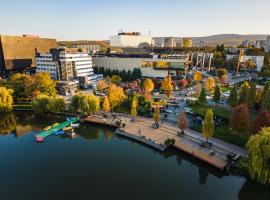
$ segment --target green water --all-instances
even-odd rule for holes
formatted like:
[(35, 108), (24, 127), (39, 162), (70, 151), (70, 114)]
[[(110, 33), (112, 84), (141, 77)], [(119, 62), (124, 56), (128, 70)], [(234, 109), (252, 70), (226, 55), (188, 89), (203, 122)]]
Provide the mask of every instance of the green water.
[(246, 178), (223, 174), (203, 163), (173, 149), (167, 150), (164, 154), (146, 146), (115, 135), (113, 129), (94, 125), (84, 125), (76, 130), (77, 135), (74, 139), (68, 136), (58, 136), (52, 135), (46, 138), (43, 144), (39, 144), (34, 141), (34, 135), (43, 128), (56, 122), (62, 122), (66, 118), (52, 115), (38, 115), (28, 112), (17, 112), (12, 114), (0, 116), (0, 200), (56, 199), (60, 200), (100, 199), (170, 199), (205, 199), (232, 200), (236, 199), (245, 200), (270, 200), (270, 189), (257, 184)]

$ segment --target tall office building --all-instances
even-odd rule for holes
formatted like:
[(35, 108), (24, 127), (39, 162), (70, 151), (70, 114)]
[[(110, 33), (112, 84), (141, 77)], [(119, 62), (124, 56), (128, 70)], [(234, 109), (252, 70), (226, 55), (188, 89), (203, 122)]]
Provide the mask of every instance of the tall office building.
[(94, 79), (94, 75), (92, 65), (92, 57), (90, 56), (86, 53), (76, 52), (72, 52), (71, 50), (63, 49), (58, 49), (54, 48), (56, 49), (51, 49), (49, 53), (38, 53), (36, 57), (37, 68), (36, 71), (38, 73), (42, 72), (46, 72), (50, 74), (51, 78), (57, 80), (69, 80), (74, 78), (83, 77), (88, 77), (90, 81)]
[(27, 35), (19, 36), (1, 35), (0, 38), (0, 76), (8, 76), (11, 74), (18, 72), (23, 72), (30, 69), (35, 68), (36, 64), (35, 60), (36, 52), (40, 52), (43, 53), (48, 52), (52, 48), (57, 48), (57, 43), (55, 39), (40, 38), (37, 36)]
[(265, 43), (265, 52), (269, 53), (270, 51), (270, 36), (267, 36)]

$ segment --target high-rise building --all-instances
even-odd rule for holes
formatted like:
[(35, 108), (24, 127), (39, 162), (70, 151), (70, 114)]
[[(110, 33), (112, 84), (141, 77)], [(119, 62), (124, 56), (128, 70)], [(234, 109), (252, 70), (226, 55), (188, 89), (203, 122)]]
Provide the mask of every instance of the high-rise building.
[(94, 75), (92, 65), (92, 57), (90, 56), (86, 53), (77, 52), (75, 53), (69, 50), (65, 49), (58, 49), (54, 48), (56, 49), (51, 49), (49, 53), (38, 53), (36, 57), (37, 68), (36, 71), (38, 73), (42, 72), (46, 72), (50, 74), (51, 78), (57, 80), (69, 80), (73, 78), (84, 77), (89, 77), (89, 81), (94, 79)]
[(183, 38), (183, 47), (188, 48), (188, 47), (192, 47), (192, 40), (189, 38)]
[(57, 48), (57, 43), (55, 39), (39, 38), (38, 36), (28, 35), (19, 36), (1, 35), (0, 38), (0, 76), (8, 76), (11, 74), (18, 72), (23, 72), (36, 66), (35, 57), (37, 52), (43, 53), (47, 52), (52, 48)]
[(255, 43), (255, 47), (258, 48), (265, 48), (266, 41), (264, 40), (257, 40)]
[(148, 44), (150, 47), (152, 44), (152, 37), (149, 35), (142, 35), (138, 32), (120, 32), (122, 33), (118, 33), (118, 35), (112, 36), (110, 38), (110, 46), (113, 47), (119, 47), (123, 48), (124, 47), (131, 47), (136, 48), (140, 47), (140, 45), (144, 44)]
[(270, 36), (267, 36), (265, 43), (265, 52), (269, 53), (270, 51)]

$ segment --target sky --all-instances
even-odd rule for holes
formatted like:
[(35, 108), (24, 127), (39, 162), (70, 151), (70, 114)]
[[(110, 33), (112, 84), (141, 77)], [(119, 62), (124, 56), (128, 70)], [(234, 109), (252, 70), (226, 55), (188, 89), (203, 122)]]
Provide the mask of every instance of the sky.
[(242, 34), (270, 34), (270, 0), (41, 0), (0, 0), (0, 34), (9, 34), (14, 35), (29, 34), (38, 35), (41, 37), (56, 38), (58, 40), (108, 40), (109, 36), (117, 34), (120, 30), (125, 31), (135, 31), (144, 34), (148, 34), (150, 30), (152, 36), (176, 36), (180, 37), (189, 36), (189, 37), (231, 33)]

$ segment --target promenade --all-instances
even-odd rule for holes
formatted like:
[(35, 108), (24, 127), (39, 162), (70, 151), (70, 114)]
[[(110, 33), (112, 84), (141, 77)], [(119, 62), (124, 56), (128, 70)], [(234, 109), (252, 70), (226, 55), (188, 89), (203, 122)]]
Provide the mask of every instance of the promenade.
[(213, 141), (213, 145), (207, 148), (200, 146), (201, 142), (203, 141), (201, 135), (197, 132), (187, 129), (184, 135), (180, 136), (177, 134), (179, 130), (177, 127), (167, 123), (160, 124), (160, 127), (157, 129), (152, 128), (153, 120), (148, 118), (138, 117), (137, 116), (135, 121), (130, 115), (118, 114), (117, 113), (117, 117), (109, 114), (105, 119), (101, 113), (86, 117), (83, 121), (93, 123), (106, 125), (110, 126), (117, 127), (117, 122), (121, 121), (122, 124), (125, 124), (124, 127), (121, 127), (116, 130), (116, 134), (121, 135), (153, 147), (162, 151), (164, 151), (167, 147), (164, 142), (168, 139), (174, 139), (175, 141), (174, 147), (182, 151), (215, 167), (222, 170), (228, 166), (229, 162), (227, 159), (227, 155), (237, 158), (247, 156), (245, 150), (241, 148), (223, 141), (220, 144), (219, 141)]

